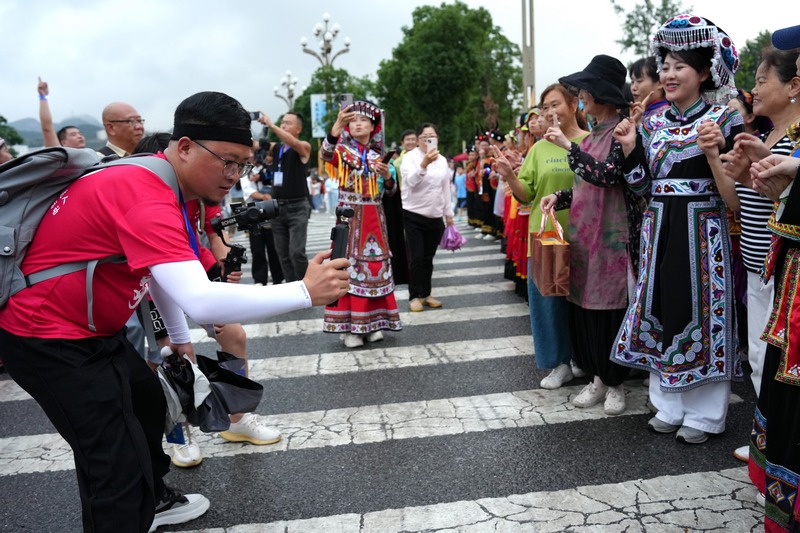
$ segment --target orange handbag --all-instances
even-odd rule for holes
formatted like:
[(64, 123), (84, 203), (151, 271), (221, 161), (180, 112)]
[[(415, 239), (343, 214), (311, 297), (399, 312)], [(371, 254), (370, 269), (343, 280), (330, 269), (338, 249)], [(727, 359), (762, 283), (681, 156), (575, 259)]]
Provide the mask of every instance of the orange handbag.
[(539, 232), (530, 234), (532, 272), (530, 273), (537, 288), (542, 296), (568, 296), (570, 289), (570, 276), (569, 271), (570, 257), (569, 244), (564, 238), (563, 229), (555, 216), (554, 211), (550, 209), (549, 216), (555, 230), (545, 231), (547, 216), (543, 213)]

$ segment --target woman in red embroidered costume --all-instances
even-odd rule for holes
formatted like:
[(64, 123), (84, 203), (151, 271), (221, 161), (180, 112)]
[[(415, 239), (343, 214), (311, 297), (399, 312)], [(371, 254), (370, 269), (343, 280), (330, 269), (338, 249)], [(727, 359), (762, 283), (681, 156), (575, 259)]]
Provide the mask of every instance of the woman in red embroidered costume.
[(382, 123), (382, 110), (368, 101), (357, 101), (340, 111), (330, 132), (322, 143), (321, 156), (326, 163), (326, 172), (339, 180), (339, 205), (351, 207), (354, 212), (350, 225), (346, 255), (350, 260), (350, 288), (348, 294), (338, 300), (337, 305), (325, 306), (324, 331), (342, 334), (342, 339), (348, 348), (362, 346), (365, 340), (373, 342), (383, 339), (382, 329), (398, 331), (402, 328), (394, 295), (394, 287), (386, 225), (381, 199), (383, 194), (392, 195), (397, 192), (397, 185), (390, 172), (389, 166), (381, 161), (383, 144)]

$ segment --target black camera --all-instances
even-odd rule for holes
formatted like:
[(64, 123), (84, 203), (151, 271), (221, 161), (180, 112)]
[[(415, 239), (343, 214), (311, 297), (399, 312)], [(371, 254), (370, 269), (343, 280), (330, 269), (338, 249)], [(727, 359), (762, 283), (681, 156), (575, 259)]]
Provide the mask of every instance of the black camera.
[(211, 227), (226, 246), (230, 249), (224, 261), (224, 270), (220, 280), (227, 281), (227, 275), (232, 272), (241, 271), (241, 265), (247, 262), (246, 248), (242, 245), (228, 243), (224, 236), (224, 229), (235, 224), (238, 230), (248, 230), (252, 232), (260, 232), (260, 224), (276, 217), (279, 211), (278, 202), (274, 199), (257, 202), (252, 202), (245, 205), (238, 203), (232, 203), (231, 208), (234, 214), (227, 218), (216, 218), (211, 220)]
[(279, 213), (279, 206), (277, 200), (266, 200), (257, 202), (250, 202), (246, 204), (236, 203), (231, 204), (233, 215), (227, 218), (218, 218), (211, 221), (212, 227), (216, 233), (221, 234), (222, 229), (231, 226), (235, 224), (237, 229), (241, 231), (260, 231), (259, 226), (262, 223), (275, 218)]

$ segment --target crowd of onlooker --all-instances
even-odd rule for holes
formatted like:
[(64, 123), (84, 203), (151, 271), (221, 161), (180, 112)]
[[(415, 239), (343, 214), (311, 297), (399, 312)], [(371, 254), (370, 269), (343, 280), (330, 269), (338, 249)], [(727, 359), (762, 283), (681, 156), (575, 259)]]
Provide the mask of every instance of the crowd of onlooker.
[[(777, 31), (760, 58), (753, 88), (736, 88), (733, 79), (740, 62), (733, 37), (704, 17), (681, 13), (664, 22), (652, 39), (649, 55), (626, 68), (617, 58), (597, 54), (585, 68), (548, 85), (511, 131), (479, 130), (464, 154), (447, 160), (438, 148), (439, 126), (427, 122), (403, 133), (395, 150), (384, 145), (382, 109), (362, 99), (341, 108), (320, 148), (321, 172), (309, 172), (310, 144), (300, 138), (304, 117), (292, 110), (276, 125), (263, 112), (258, 119), (279, 141), (251, 143), (253, 164), (229, 160), (196, 139), (189, 140), (223, 163), (223, 176), (237, 179), (223, 207), (201, 201), (184, 207), (187, 227), (196, 229), (207, 250), (197, 254), (210, 278), (218, 274), (229, 249), (207, 222), (234, 202), (275, 200), (279, 213), (249, 232), (253, 280), (261, 285), (307, 281), (306, 230), (312, 212), (326, 212), (343, 234), (333, 253), (347, 259), (348, 288), (325, 307), (322, 331), (336, 334), (348, 349), (383, 340), (383, 332), (403, 329), (393, 288), (408, 283), (410, 312), (443, 307), (432, 286), (433, 260), (446, 228), (464, 220), (475, 238), (498, 244), (506, 259), (505, 275), (528, 303), (537, 367), (548, 371), (539, 386), (553, 390), (579, 377), (589, 381), (570, 401), (579, 410), (601, 404), (607, 416), (626, 413), (626, 388), (645, 380), (653, 413), (646, 427), (686, 445), (699, 445), (725, 431), (732, 381), (749, 374), (757, 399), (749, 445), (736, 449), (764, 503), (767, 531), (800, 531), (800, 504), (797, 500), (800, 432), (800, 353), (795, 298), (800, 262), (800, 191), (793, 188), (800, 158), (800, 25)], [(105, 107), (102, 119), (109, 139), (99, 154), (112, 157), (164, 150), (178, 139), (144, 135), (144, 120), (130, 104), (115, 102)], [(563, 296), (533, 282), (530, 246), (546, 230), (557, 231), (569, 245), (569, 288)], [(224, 439), (262, 444), (277, 442), (281, 435), (253, 413), (233, 415)], [(40, 117), (46, 146), (86, 147), (79, 129), (71, 125), (54, 132), (46, 83), (39, 81)], [(191, 467), (203, 459), (187, 427), (170, 435), (175, 465)], [(240, 324), (209, 325), (223, 348), (246, 360), (246, 340)], [(134, 313), (126, 325), (126, 336), (144, 358), (158, 360), (144, 345), (142, 325), (151, 318)], [(0, 138), (0, 163), (12, 158)]]

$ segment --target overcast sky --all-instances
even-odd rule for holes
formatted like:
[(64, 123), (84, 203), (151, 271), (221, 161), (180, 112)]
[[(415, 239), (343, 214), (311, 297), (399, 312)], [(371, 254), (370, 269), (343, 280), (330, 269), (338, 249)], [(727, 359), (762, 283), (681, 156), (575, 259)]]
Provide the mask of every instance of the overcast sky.
[[(402, 39), (401, 26), (411, 25), (411, 14), (415, 6), (442, 3), (422, 0), (369, 1), (299, 0), (281, 2), (245, 0), (223, 2), (207, 0), (76, 0), (56, 3), (50, 0), (1, 0), (0, 5), (0, 38), (2, 82), (0, 89), (0, 113), (10, 121), (38, 116), (37, 75), (49, 83), (51, 92), (50, 105), (56, 121), (81, 113), (99, 117), (103, 106), (112, 101), (129, 101), (145, 118), (147, 131), (170, 129), (174, 108), (184, 98), (199, 91), (218, 90), (236, 97), (247, 108), (278, 116), (287, 106), (272, 93), (288, 69), (299, 79), (298, 94), (320, 63), (301, 49), (300, 40), (303, 35), (313, 43), (313, 28), (325, 12), (342, 27), (333, 50), (341, 49), (344, 36), (351, 38), (351, 51), (337, 58), (334, 65), (358, 76), (375, 74), (381, 60), (391, 57), (392, 50)], [(563, 76), (582, 69), (596, 53), (607, 53), (627, 63), (634, 57), (622, 54), (615, 41), (621, 37), (621, 18), (614, 13), (609, 0), (535, 0), (536, 91)], [(773, 30), (800, 22), (785, 1), (758, 1), (756, 10), (732, 9), (732, 2), (716, 0), (683, 1), (725, 29), (739, 47), (765, 29)], [(465, 0), (471, 8), (482, 6), (489, 10), (495, 22), (512, 42), (522, 43), (521, 0)], [(623, 5), (633, 6), (635, 0), (622, 0)], [(475, 73), (463, 72), (465, 79)]]

